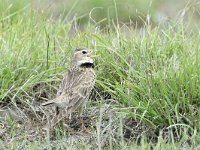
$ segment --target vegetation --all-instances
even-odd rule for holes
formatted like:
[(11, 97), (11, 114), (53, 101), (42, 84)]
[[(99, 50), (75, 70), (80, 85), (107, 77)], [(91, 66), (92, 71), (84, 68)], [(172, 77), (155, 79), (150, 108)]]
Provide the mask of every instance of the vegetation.
[[(152, 130), (152, 134), (157, 135), (156, 140), (158, 142), (153, 144), (144, 138), (139, 146), (133, 141), (127, 146), (123, 141), (118, 145), (130, 147), (138, 147), (149, 150), (152, 146), (156, 149), (174, 148), (188, 142), (188, 146), (196, 146), (200, 143), (199, 138), (200, 117), (199, 113), (200, 107), (200, 66), (199, 62), (200, 58), (200, 53), (199, 32), (195, 32), (188, 30), (188, 25), (178, 20), (175, 24), (171, 23), (168, 27), (161, 27), (157, 26), (152, 28), (150, 24), (144, 22), (145, 25), (143, 29), (139, 31), (129, 27), (122, 28), (117, 24), (111, 23), (105, 28), (101, 28), (90, 20), (84, 30), (71, 37), (71, 32), (78, 32), (76, 29), (72, 31), (73, 22), (67, 22), (61, 17), (56, 20), (50, 19), (27, 6), (16, 11), (10, 11), (10, 8), (2, 10), (0, 21), (0, 103), (7, 103), (11, 102), (15, 105), (22, 103), (30, 105), (35, 97), (34, 87), (41, 84), (45, 84), (45, 90), (49, 97), (53, 97), (60, 81), (60, 77), (66, 69), (71, 52), (77, 47), (88, 47), (94, 50), (96, 54), (96, 66), (95, 70), (97, 75), (96, 90), (108, 93), (114, 101), (119, 102), (118, 106), (113, 108), (119, 115), (123, 115), (125, 119), (133, 119), (138, 122), (143, 124)], [(39, 149), (41, 145), (40, 141), (31, 142), (25, 141), (25, 147), (31, 149)], [(11, 149), (24, 143), (18, 143), (16, 139), (9, 148)], [(11, 121), (9, 126), (14, 127), (16, 124)]]
[(122, 22), (130, 23), (130, 21), (137, 21), (137, 24), (141, 24), (142, 20), (146, 18), (147, 14), (152, 13), (152, 19), (155, 23), (156, 19), (156, 10), (163, 2), (159, 0), (154, 0), (154, 2), (149, 1), (149, 2), (137, 0), (131, 1), (133, 0), (126, 0), (126, 3), (119, 0), (114, 0), (110, 1), (104, 0), (97, 0), (93, 1), (89, 0), (75, 0), (77, 1), (71, 0), (66, 1), (64, 0), (60, 0), (59, 2), (51, 0), (42, 0), (44, 1), (36, 0), (23, 0), (19, 1), (15, 0), (14, 1), (10, 0), (0, 0), (1, 5), (0, 8), (0, 13), (7, 14), (13, 13), (18, 11), (29, 4), (33, 9), (37, 8), (39, 10), (44, 11), (46, 15), (52, 16), (55, 18), (60, 17), (65, 20), (71, 20), (75, 15), (79, 23), (83, 24), (87, 24), (89, 20), (95, 22), (100, 25), (106, 25), (109, 19)]

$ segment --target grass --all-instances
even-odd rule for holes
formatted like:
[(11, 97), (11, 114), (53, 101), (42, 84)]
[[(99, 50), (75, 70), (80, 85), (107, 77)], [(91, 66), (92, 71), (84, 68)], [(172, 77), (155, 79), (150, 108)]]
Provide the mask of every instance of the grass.
[[(45, 84), (44, 91), (47, 91), (49, 97), (53, 97), (58, 86), (62, 73), (66, 70), (70, 56), (76, 46), (92, 48), (98, 56), (95, 61), (96, 65), (95, 69), (97, 76), (96, 89), (107, 92), (113, 100), (120, 103), (120, 107), (112, 107), (117, 113), (125, 118), (130, 118), (142, 123), (149, 128), (159, 137), (156, 144), (144, 139), (139, 146), (134, 141), (128, 146), (123, 139), (123, 120), (120, 121), (121, 125), (119, 133), (120, 137), (118, 144), (119, 148), (126, 147), (127, 149), (131, 147), (146, 149), (151, 149), (152, 145), (156, 149), (174, 148), (179, 147), (184, 143), (189, 143), (189, 146), (197, 146), (200, 142), (198, 139), (199, 135), (200, 118), (199, 114), (200, 104), (200, 66), (199, 62), (200, 58), (199, 27), (196, 32), (189, 31), (187, 25), (182, 22), (172, 23), (167, 27), (162, 28), (158, 26), (152, 28), (151, 25), (146, 25), (143, 30), (139, 31), (127, 26), (125, 32), (118, 25), (112, 24), (108, 25), (109, 30), (100, 28), (89, 21), (86, 29), (72, 38), (69, 34), (73, 23), (63, 21), (62, 19), (54, 20), (38, 13), (27, 6), (28, 7), (10, 14), (2, 14), (0, 20), (0, 102), (5, 103), (12, 102), (15, 106), (19, 103), (31, 105), (32, 101), (36, 100), (34, 88), (39, 85)], [(29, 142), (25, 138), (23, 142), (26, 149), (39, 149), (41, 145), (41, 141)], [(11, 129), (10, 136), (15, 137), (14, 129), (16, 128), (16, 124), (11, 123)], [(20, 146), (19, 142), (14, 140), (9, 149)], [(97, 136), (100, 143), (103, 138), (103, 131), (100, 130)], [(80, 147), (84, 148), (84, 144), (80, 142)], [(112, 139), (110, 142), (110, 150), (112, 147)], [(62, 144), (62, 148), (67, 145)]]

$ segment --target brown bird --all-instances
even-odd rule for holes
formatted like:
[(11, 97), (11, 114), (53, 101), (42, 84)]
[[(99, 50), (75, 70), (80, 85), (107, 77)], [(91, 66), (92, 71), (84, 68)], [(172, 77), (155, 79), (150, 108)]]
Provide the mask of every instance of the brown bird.
[[(46, 106), (51, 104), (55, 106), (56, 106), (56, 115), (53, 119), (49, 127), (51, 128), (52, 127), (58, 123), (61, 119), (65, 117), (69, 118), (74, 111), (78, 110), (79, 114), (79, 116), (83, 116), (82, 115), (83, 108), (86, 103), (95, 84), (95, 73), (93, 69), (94, 65), (94, 62), (92, 58), (92, 51), (86, 48), (77, 48), (74, 53), (71, 61), (70, 68), (65, 75), (63, 80), (57, 93), (57, 97), (54, 99), (46, 102), (42, 104), (42, 106)], [(82, 128), (85, 129), (85, 127), (83, 123), (83, 117), (82, 119)]]

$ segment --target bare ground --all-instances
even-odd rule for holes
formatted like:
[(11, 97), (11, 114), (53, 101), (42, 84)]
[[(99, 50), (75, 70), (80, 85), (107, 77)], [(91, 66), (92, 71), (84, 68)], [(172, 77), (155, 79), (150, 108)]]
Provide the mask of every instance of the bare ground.
[(118, 112), (119, 104), (115, 101), (111, 99), (96, 101), (89, 101), (87, 109), (85, 109), (83, 118), (86, 126), (89, 131), (88, 133), (81, 131), (81, 125), (80, 118), (76, 117), (76, 112), (73, 116), (72, 119), (68, 121), (64, 120), (63, 122), (64, 126), (60, 123), (49, 133), (41, 129), (55, 113), (53, 107), (41, 107), (39, 102), (32, 103), (32, 105), (25, 105), (19, 104), (14, 106), (13, 104), (2, 105), (0, 110), (1, 114), (0, 123), (0, 143), (4, 149), (10, 149), (14, 142), (22, 143), (18, 147), (22, 149), (28, 144), (38, 141), (43, 149), (48, 149), (48, 146), (56, 148), (60, 144), (64, 142), (65, 144), (77, 149), (81, 145), (90, 148), (100, 147), (105, 149), (109, 147), (111, 142), (113, 147), (118, 147), (123, 140), (127, 144), (140, 139), (143, 135), (147, 135), (150, 130), (142, 124), (131, 119), (125, 120), (123, 115)]

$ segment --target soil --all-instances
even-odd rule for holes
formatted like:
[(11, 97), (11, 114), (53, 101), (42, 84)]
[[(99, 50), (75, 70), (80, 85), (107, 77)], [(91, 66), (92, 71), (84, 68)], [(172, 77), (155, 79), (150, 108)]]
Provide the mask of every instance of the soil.
[[(82, 126), (79, 116), (78, 118), (75, 112), (70, 120), (64, 120), (48, 132), (42, 129), (53, 116), (54, 116), (55, 112), (54, 107), (51, 106), (47, 107), (40, 107), (41, 102), (33, 103), (30, 105), (19, 104), (14, 106), (14, 105), (9, 104), (1, 106), (0, 113), (0, 141), (2, 141), (3, 146), (5, 149), (14, 141), (23, 143), (24, 140), (28, 143), (36, 141), (40, 141), (42, 148), (46, 149), (49, 144), (55, 149), (58, 142), (64, 138), (69, 143), (75, 147), (81, 144), (78, 142), (82, 141), (88, 148), (91, 147), (91, 148), (98, 147), (100, 142), (102, 148), (105, 148), (109, 146), (109, 140), (112, 139), (113, 145), (119, 145), (120, 138), (122, 138), (129, 143), (131, 143), (131, 141), (140, 139), (148, 129), (141, 124), (131, 119), (124, 121), (123, 125), (124, 126), (120, 126), (120, 121), (125, 118), (121, 117), (120, 119), (117, 109), (116, 109), (119, 104), (113, 100), (109, 99), (108, 100), (98, 101), (90, 101), (88, 105), (88, 109), (85, 109), (83, 116), (84, 123), (87, 129), (87, 133), (82, 131)], [(123, 135), (119, 134), (120, 127), (124, 128), (123, 129)], [(97, 137), (101, 134), (101, 143)], [(49, 143), (45, 144), (48, 138)]]

